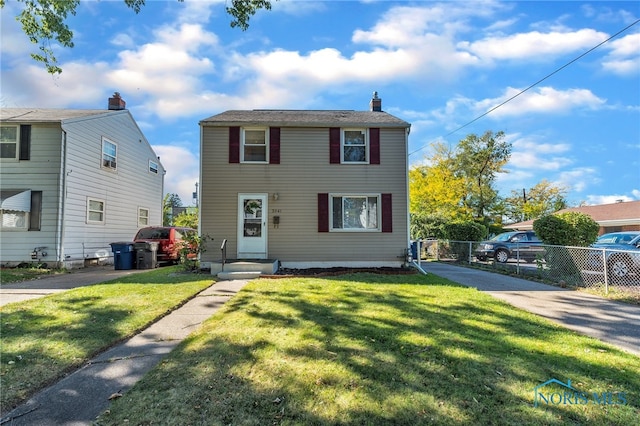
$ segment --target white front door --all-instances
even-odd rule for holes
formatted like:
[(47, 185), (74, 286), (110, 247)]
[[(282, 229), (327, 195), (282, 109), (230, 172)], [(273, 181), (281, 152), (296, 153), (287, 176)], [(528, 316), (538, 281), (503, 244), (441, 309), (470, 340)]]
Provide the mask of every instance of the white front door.
[(238, 201), (238, 248), (237, 259), (266, 259), (267, 257), (267, 194), (239, 194)]

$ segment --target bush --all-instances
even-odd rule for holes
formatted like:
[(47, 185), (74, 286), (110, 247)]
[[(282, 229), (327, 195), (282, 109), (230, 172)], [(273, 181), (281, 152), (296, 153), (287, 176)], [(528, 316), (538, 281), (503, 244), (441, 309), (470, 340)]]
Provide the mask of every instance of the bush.
[(546, 244), (556, 246), (547, 248), (545, 258), (548, 267), (558, 276), (569, 282), (577, 281), (582, 266), (586, 261), (586, 251), (569, 250), (566, 246), (588, 246), (596, 240), (600, 226), (588, 215), (578, 212), (566, 212), (544, 216), (533, 222), (533, 228), (538, 238)]
[(481, 224), (471, 221), (467, 221), (465, 222), (451, 222), (444, 225), (444, 230), (445, 238), (457, 241), (480, 241), (486, 234), (486, 228)]
[(410, 233), (412, 239), (424, 239), (428, 238), (443, 239), (445, 238), (444, 227), (448, 221), (445, 217), (435, 214), (413, 213), (410, 216)]
[(596, 240), (599, 230), (599, 225), (588, 215), (578, 212), (567, 212), (543, 216), (533, 222), (533, 229), (540, 240), (549, 245), (578, 246), (588, 246)]
[(198, 269), (199, 263), (198, 259), (200, 254), (206, 251), (205, 249), (207, 240), (211, 240), (210, 236), (199, 236), (196, 234), (186, 235), (179, 249), (180, 259), (180, 263), (185, 270), (194, 270)]
[(452, 222), (444, 225), (444, 230), (445, 238), (451, 241), (463, 241), (466, 243), (459, 243), (451, 244), (451, 251), (455, 254), (457, 259), (463, 261), (469, 258), (470, 254), (470, 247), (467, 241), (480, 241), (486, 234), (486, 229), (483, 225), (476, 222), (468, 221), (466, 222)]

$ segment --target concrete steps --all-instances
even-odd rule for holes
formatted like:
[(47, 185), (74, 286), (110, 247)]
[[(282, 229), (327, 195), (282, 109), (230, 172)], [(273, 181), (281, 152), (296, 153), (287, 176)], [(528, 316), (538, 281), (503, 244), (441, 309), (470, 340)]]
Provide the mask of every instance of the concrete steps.
[(227, 260), (224, 265), (220, 262), (211, 262), (211, 274), (216, 276), (221, 280), (248, 279), (254, 279), (259, 277), (262, 275), (271, 275), (278, 271), (279, 261), (274, 259), (266, 259), (246, 260)]

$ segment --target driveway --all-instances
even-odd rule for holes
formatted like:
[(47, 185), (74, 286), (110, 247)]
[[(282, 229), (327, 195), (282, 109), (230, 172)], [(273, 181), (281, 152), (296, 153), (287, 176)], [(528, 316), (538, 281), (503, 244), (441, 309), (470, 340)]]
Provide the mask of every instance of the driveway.
[(612, 301), (597, 296), (500, 274), (439, 262), (421, 263), (424, 270), (463, 285), (476, 288), (508, 303), (513, 306), (541, 316), (575, 331), (611, 344), (629, 352), (640, 355), (640, 306)]
[(116, 270), (112, 266), (92, 266), (55, 275), (47, 275), (36, 279), (15, 283), (4, 284), (0, 286), (0, 306), (10, 303), (28, 300), (68, 290), (77, 287), (91, 285), (121, 277), (147, 271), (143, 269), (123, 270)]

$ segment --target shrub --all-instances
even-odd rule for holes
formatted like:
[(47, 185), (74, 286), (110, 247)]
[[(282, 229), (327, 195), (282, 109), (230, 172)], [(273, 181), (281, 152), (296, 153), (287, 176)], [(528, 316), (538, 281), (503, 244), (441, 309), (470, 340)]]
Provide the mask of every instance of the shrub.
[(586, 251), (578, 250), (569, 250), (566, 246), (588, 246), (596, 240), (600, 226), (588, 215), (578, 212), (566, 212), (541, 217), (533, 222), (533, 228), (540, 240), (554, 247), (547, 247), (545, 258), (547, 265), (556, 275), (569, 282), (580, 282), (578, 276), (586, 260)]
[(470, 254), (470, 246), (466, 241), (480, 241), (486, 234), (486, 229), (483, 225), (476, 222), (468, 221), (464, 222), (451, 222), (444, 225), (444, 231), (445, 237), (451, 241), (464, 241), (465, 243), (451, 243), (451, 249), (458, 260), (465, 260), (469, 258)]
[(599, 226), (590, 216), (579, 212), (565, 212), (541, 217), (533, 222), (533, 228), (538, 238), (546, 244), (553, 245), (576, 246), (588, 246), (594, 242), (598, 236)]

